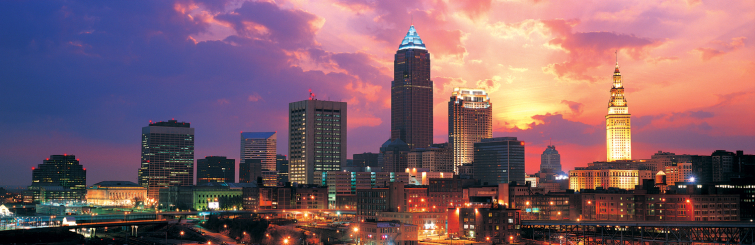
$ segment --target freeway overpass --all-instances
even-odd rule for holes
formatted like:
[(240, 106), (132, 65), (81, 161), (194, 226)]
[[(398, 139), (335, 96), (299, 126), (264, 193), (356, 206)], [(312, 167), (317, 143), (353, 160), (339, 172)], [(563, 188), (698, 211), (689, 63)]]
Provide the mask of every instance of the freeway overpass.
[(679, 221), (671, 222), (649, 221), (590, 221), (522, 220), (522, 238), (551, 243), (613, 244), (633, 244), (682, 243), (686, 244), (693, 243), (753, 244), (755, 240), (755, 222), (701, 222)]

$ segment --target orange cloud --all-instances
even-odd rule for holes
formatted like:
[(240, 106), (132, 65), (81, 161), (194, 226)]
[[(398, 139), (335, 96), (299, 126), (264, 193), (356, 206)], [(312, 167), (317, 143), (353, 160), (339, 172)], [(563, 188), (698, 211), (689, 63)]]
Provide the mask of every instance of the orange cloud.
[(573, 27), (580, 23), (578, 20), (564, 20), (558, 19), (542, 21), (555, 37), (547, 43), (551, 47), (562, 50), (568, 54), (568, 60), (560, 63), (550, 64), (543, 68), (543, 71), (554, 75), (561, 80), (583, 81), (594, 82), (599, 78), (589, 75), (589, 71), (606, 63), (613, 64), (607, 60), (613, 60), (613, 53), (617, 50), (627, 54), (634, 59), (639, 59), (645, 56), (650, 49), (660, 46), (663, 41), (637, 37), (630, 34), (619, 34), (611, 32), (572, 32)]
[(745, 46), (746, 37), (736, 37), (732, 39), (730, 43), (726, 43), (722, 41), (716, 40), (710, 43), (718, 47), (721, 49), (707, 48), (698, 48), (694, 50), (699, 52), (703, 61), (707, 61), (711, 59), (737, 50), (740, 48)]

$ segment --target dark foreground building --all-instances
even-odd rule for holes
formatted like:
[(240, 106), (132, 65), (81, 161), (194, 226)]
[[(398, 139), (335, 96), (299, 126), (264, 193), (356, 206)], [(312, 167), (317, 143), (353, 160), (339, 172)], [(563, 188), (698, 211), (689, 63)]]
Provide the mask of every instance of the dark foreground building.
[(138, 180), (140, 185), (148, 188), (148, 197), (155, 200), (159, 198), (159, 190), (170, 186), (193, 185), (194, 179), (194, 128), (190, 128), (190, 123), (180, 122), (173, 120), (165, 122), (150, 123), (149, 126), (142, 128), (142, 141), (141, 166), (138, 172)]
[(204, 159), (197, 159), (197, 184), (207, 183), (212, 182), (235, 183), (235, 159), (228, 159), (224, 156), (209, 156)]

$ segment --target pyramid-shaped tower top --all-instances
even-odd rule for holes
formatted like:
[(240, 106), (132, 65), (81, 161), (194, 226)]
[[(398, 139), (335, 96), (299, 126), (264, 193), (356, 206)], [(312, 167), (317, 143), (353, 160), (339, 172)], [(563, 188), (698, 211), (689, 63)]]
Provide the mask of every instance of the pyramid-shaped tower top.
[(411, 25), (407, 34), (399, 47), (399, 50), (408, 49), (421, 49), (426, 50), (425, 44), (422, 41), (418, 34), (413, 25)]

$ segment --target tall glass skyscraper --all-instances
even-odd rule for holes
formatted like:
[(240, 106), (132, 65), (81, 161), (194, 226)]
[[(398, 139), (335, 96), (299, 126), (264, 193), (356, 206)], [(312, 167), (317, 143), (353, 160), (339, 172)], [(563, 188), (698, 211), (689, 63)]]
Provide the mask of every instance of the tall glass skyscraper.
[(482, 89), (455, 88), (448, 103), (448, 121), (449, 143), (451, 145), (453, 158), (453, 171), (458, 174), (457, 168), (462, 165), (472, 163), (474, 159), (474, 143), (479, 142), (483, 139), (492, 137), (492, 104), (486, 91)]
[(317, 184), (314, 177), (319, 175), (324, 171), (340, 171), (342, 166), (346, 164), (347, 144), (347, 102), (342, 102), (318, 100), (311, 98), (307, 100), (289, 103), (289, 181), (293, 183), (306, 184)]
[(391, 86), (391, 140), (399, 139), (408, 144), (411, 149), (429, 147), (433, 141), (433, 84), (430, 73), (431, 68), (430, 61), (430, 55), (412, 24), (395, 55), (394, 66), (394, 79)]
[(173, 120), (165, 122), (150, 123), (149, 126), (142, 128), (142, 143), (141, 166), (139, 170), (139, 176), (138, 180), (140, 185), (148, 188), (148, 197), (157, 201), (159, 197), (159, 190), (170, 186), (193, 185), (194, 179), (194, 128), (190, 128), (190, 123), (180, 122)]

